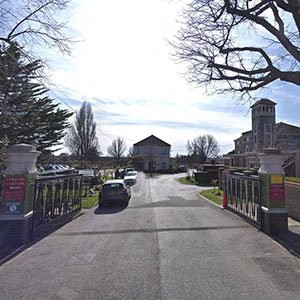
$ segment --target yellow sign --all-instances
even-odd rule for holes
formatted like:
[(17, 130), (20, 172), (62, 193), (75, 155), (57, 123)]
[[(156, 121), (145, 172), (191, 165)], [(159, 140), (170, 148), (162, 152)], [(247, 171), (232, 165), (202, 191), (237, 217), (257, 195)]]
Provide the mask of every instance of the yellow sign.
[(283, 182), (283, 176), (281, 175), (271, 175), (271, 184), (282, 184)]

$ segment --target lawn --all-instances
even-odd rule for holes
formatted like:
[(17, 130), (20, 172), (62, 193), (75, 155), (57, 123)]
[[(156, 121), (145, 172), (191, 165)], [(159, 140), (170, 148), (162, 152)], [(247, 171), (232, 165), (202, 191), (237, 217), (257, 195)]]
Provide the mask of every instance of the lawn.
[(86, 197), (82, 198), (82, 208), (88, 209), (94, 206), (98, 201), (98, 192), (96, 192), (96, 193), (88, 197)]
[(300, 178), (298, 177), (285, 177), (285, 181), (290, 182), (300, 183)]
[(217, 188), (215, 190), (213, 189), (203, 190), (205, 191), (200, 192), (200, 196), (201, 195), (213, 202), (219, 205), (222, 205), (222, 196), (223, 192)]
[(178, 178), (178, 181), (183, 184), (193, 185), (197, 185), (197, 183), (193, 177), (192, 178), (185, 176), (187, 177), (182, 177)]

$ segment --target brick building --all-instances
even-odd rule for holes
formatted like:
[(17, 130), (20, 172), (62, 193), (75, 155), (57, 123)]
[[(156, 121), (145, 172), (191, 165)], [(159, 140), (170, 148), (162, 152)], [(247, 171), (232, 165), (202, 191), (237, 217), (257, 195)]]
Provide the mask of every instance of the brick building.
[(275, 109), (276, 103), (268, 99), (261, 99), (253, 104), (251, 107), (252, 123), (252, 130), (243, 132), (241, 136), (235, 140), (235, 149), (223, 157), (229, 159), (230, 158), (230, 166), (246, 167), (249, 168), (259, 167), (259, 161), (257, 155), (259, 153), (265, 148), (274, 147), (278, 148), (282, 151), (284, 158), (284, 167), (287, 175), (300, 177), (300, 127), (288, 124), (282, 122), (276, 123), (276, 111)]

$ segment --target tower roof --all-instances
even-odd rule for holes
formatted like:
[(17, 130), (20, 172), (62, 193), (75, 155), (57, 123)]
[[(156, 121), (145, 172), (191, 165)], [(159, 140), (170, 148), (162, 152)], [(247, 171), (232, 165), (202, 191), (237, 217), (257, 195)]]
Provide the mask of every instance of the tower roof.
[(256, 107), (258, 105), (262, 105), (260, 104), (265, 105), (276, 105), (276, 103), (268, 99), (264, 98), (262, 98), (262, 99), (255, 102), (251, 107), (252, 108)]

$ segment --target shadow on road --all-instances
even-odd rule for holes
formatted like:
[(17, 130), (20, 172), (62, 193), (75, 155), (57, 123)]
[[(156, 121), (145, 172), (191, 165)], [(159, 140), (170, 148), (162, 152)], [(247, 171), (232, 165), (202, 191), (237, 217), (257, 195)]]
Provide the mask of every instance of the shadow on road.
[(122, 204), (114, 204), (116, 205), (112, 205), (103, 207), (98, 207), (94, 210), (94, 214), (101, 215), (110, 214), (114, 214), (118, 213), (122, 211), (128, 207), (128, 205)]
[(272, 238), (286, 248), (291, 252), (300, 258), (300, 234), (297, 232), (293, 230), (293, 226), (291, 226), (290, 230), (287, 232), (283, 234), (278, 235), (274, 236), (273, 234)]
[(42, 225), (38, 227), (33, 231), (31, 236), (31, 240), (24, 244), (17, 244), (9, 246), (10, 247), (0, 248), (0, 266), (15, 256), (19, 254), (28, 248), (32, 247), (32, 246), (51, 234), (58, 230), (65, 225), (70, 222), (84, 214), (81, 212), (76, 212), (76, 214), (70, 214), (62, 218), (58, 218), (52, 222), (47, 222)]

